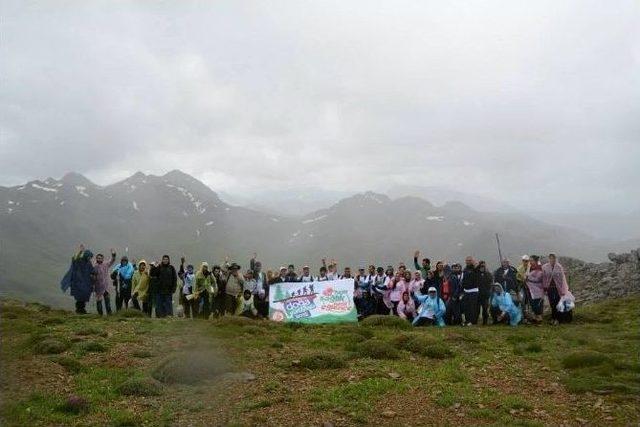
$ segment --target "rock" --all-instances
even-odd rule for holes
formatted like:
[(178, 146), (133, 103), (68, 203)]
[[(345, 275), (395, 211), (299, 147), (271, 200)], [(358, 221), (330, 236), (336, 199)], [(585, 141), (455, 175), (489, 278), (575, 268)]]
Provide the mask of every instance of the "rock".
[(457, 409), (461, 407), (461, 404), (459, 402), (455, 402), (457, 403), (454, 403), (452, 407), (455, 409)]
[(510, 409), (512, 410), (509, 410), (509, 412), (512, 416), (513, 415), (517, 413), (517, 410), (514, 409)]
[(388, 376), (393, 379), (398, 379), (402, 376), (399, 373), (395, 372), (392, 372), (388, 373)]
[(583, 425), (587, 424), (588, 422), (587, 420), (577, 417), (574, 419), (579, 423)]
[(291, 365), (294, 366), (299, 366), (301, 362), (300, 360), (296, 359), (295, 359), (291, 361)]
[(382, 416), (384, 416), (386, 418), (393, 418), (397, 415), (396, 414), (394, 411), (388, 410), (386, 410), (382, 412)]
[(226, 379), (245, 382), (248, 382), (256, 380), (256, 376), (253, 374), (249, 372), (231, 372), (221, 375), (221, 378)]

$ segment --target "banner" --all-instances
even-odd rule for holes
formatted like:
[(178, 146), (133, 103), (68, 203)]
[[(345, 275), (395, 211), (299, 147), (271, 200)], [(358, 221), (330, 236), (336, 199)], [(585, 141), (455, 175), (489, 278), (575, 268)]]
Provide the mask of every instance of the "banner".
[(354, 279), (342, 279), (333, 281), (277, 283), (271, 286), (269, 294), (269, 316), (271, 320), (282, 322), (322, 323), (357, 322), (357, 311), (353, 302), (354, 284)]

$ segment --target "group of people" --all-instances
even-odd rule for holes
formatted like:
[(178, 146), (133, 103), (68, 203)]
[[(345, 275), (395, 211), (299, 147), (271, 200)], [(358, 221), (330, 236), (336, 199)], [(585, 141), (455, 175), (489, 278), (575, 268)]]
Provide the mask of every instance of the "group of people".
[(351, 278), (354, 283), (354, 302), (360, 319), (374, 314), (398, 316), (416, 325), (477, 325), (482, 318), (482, 324), (507, 324), (515, 326), (522, 322), (541, 323), (545, 296), (549, 302), (553, 324), (571, 322), (575, 301), (569, 289), (563, 268), (555, 254), (549, 254), (547, 262), (542, 265), (540, 257), (524, 255), (517, 269), (505, 258), (494, 272), (489, 271), (485, 261), (477, 261), (471, 256), (466, 257), (464, 266), (437, 261), (432, 270), (430, 258), (420, 258), (420, 251), (414, 252), (412, 272), (403, 262), (396, 266), (359, 268), (354, 274), (348, 266), (340, 274), (336, 261), (323, 261), (316, 277), (306, 264), (298, 274), (293, 264), (276, 271), (264, 271), (255, 253), (250, 260), (248, 268), (243, 272), (241, 266), (227, 259), (219, 266), (201, 262), (197, 268), (182, 256), (178, 270), (173, 266), (168, 255), (164, 255), (160, 262), (131, 261), (125, 255), (116, 263), (116, 253), (112, 248), (108, 262), (100, 252), (94, 257), (92, 251), (80, 245), (61, 284), (63, 291), (69, 288), (76, 301), (76, 313), (86, 313), (86, 304), (94, 294), (98, 314), (112, 314), (111, 297), (115, 293), (116, 312), (131, 307), (157, 317), (174, 316), (173, 297), (178, 292), (178, 316), (205, 319), (227, 315), (239, 315), (254, 318), (269, 318), (269, 292), (272, 285), (289, 282), (319, 282)]

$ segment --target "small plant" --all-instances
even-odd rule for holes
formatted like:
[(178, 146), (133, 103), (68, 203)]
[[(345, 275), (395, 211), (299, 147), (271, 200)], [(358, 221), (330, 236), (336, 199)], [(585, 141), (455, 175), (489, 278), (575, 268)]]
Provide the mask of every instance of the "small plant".
[(129, 396), (157, 396), (162, 394), (163, 388), (161, 383), (154, 379), (150, 378), (132, 378), (119, 385), (116, 390), (122, 395)]
[(301, 358), (299, 366), (305, 368), (313, 370), (326, 369), (337, 369), (342, 368), (346, 366), (344, 359), (334, 354), (325, 352), (324, 352), (307, 355)]
[(117, 313), (118, 316), (122, 318), (146, 318), (147, 316), (145, 313), (139, 310), (133, 309), (129, 309), (125, 310), (122, 310)]
[(63, 367), (69, 372), (75, 374), (84, 371), (84, 365), (76, 359), (71, 357), (67, 357), (62, 356), (53, 360), (58, 364)]
[(89, 402), (84, 397), (73, 395), (68, 397), (66, 401), (59, 407), (59, 410), (66, 413), (77, 414), (82, 412), (86, 412), (89, 408)]
[(46, 338), (41, 341), (37, 343), (34, 348), (34, 352), (37, 354), (59, 354), (64, 352), (68, 347), (66, 343), (60, 340), (52, 338)]

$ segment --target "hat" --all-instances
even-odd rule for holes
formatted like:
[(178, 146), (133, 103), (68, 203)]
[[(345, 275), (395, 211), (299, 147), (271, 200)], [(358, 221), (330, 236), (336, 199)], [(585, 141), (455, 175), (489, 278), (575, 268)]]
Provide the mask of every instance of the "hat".
[(304, 265), (303, 268), (304, 269), (309, 269), (309, 266), (308, 265)]
[(203, 261), (201, 265), (201, 267), (206, 267), (208, 268), (209, 266), (207, 262), (205, 261)]
[(429, 287), (428, 290), (428, 292), (437, 292), (436, 288), (434, 287)]
[(526, 255), (526, 254), (522, 256), (522, 260), (525, 261), (529, 261), (530, 259), (529, 255)]
[(227, 268), (230, 270), (239, 270), (241, 268), (238, 264), (234, 262), (235, 263), (233, 263)]
[(281, 266), (279, 270), (282, 271), (283, 270), (287, 270), (287, 267)]

